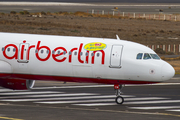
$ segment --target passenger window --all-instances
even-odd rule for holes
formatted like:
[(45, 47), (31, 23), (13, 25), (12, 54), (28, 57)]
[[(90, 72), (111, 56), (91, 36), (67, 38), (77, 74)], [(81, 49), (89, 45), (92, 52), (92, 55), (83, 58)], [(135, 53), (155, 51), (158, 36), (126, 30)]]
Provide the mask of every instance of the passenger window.
[(8, 48), (7, 50), (9, 53), (10, 49), (10, 48)]
[(2, 50), (3, 52), (5, 48), (3, 46)]
[(77, 55), (77, 52), (74, 52), (74, 55)]
[(69, 55), (71, 55), (72, 54), (70, 50)]
[(42, 53), (45, 51), (41, 50), (41, 54)]
[(137, 54), (136, 60), (137, 59), (142, 59), (143, 53), (141, 53)]
[(159, 61), (160, 57), (156, 54), (150, 54), (153, 59), (158, 59)]
[(36, 48), (35, 53), (38, 53), (38, 50)]
[(66, 52), (66, 51), (64, 51), (63, 53), (65, 56)]
[(58, 51), (58, 54), (60, 54), (60, 51)]
[(99, 55), (101, 54), (97, 53), (97, 57), (99, 57)]
[(151, 59), (150, 55), (147, 53), (146, 54), (145, 52), (144, 57), (143, 59), (147, 60), (145, 59)]
[(88, 56), (88, 52), (86, 52), (86, 56)]
[(49, 50), (47, 50), (46, 53), (49, 54)]
[(83, 54), (83, 52), (80, 52), (80, 56), (84, 55)]
[(56, 52), (53, 50), (52, 53), (53, 54)]
[(91, 56), (94, 56), (94, 53), (91, 53)]

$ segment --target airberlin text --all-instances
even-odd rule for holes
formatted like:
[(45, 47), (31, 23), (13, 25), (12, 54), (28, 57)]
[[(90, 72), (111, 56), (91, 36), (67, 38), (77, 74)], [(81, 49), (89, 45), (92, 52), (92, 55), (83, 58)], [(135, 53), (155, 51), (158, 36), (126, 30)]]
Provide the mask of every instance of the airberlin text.
[[(57, 47), (52, 50), (51, 51), (50, 47), (43, 45), (44, 46), (39, 45), (41, 44), (41, 41), (38, 41), (36, 46), (34, 45), (32, 45), (28, 46), (27, 50), (25, 50), (26, 41), (22, 41), (24, 42), (20, 44), (19, 51), (17, 46), (14, 44), (10, 44), (6, 45), (3, 49), (3, 54), (5, 58), (10, 59), (17, 59), (24, 60), (24, 59), (29, 61), (30, 57), (30, 52), (31, 54), (32, 49), (35, 49), (35, 54), (36, 58), (40, 61), (45, 61), (49, 60), (51, 56), (55, 60), (53, 61), (59, 62), (63, 62), (67, 59), (70, 64), (72, 62), (72, 58), (73, 52), (78, 52), (77, 54), (77, 58), (80, 63), (89, 63), (89, 51), (86, 51), (85, 58), (85, 60), (82, 59), (82, 53), (83, 43), (80, 43), (79, 48), (76, 47), (69, 50), (69, 52), (68, 56), (64, 54), (66, 54), (68, 52), (66, 48), (64, 47)], [(102, 50), (98, 50), (100, 51), (92, 51), (91, 59), (91, 63), (94, 64), (95, 57), (95, 53), (98, 52), (100, 52), (102, 55), (101, 64), (104, 64), (105, 58), (105, 52)], [(38, 51), (44, 50), (48, 51), (46, 57), (41, 57), (40, 52)], [(7, 50), (9, 47), (13, 48), (13, 54), (9, 55), (8, 53), (7, 55)], [(57, 53), (57, 51), (62, 51), (64, 52)]]

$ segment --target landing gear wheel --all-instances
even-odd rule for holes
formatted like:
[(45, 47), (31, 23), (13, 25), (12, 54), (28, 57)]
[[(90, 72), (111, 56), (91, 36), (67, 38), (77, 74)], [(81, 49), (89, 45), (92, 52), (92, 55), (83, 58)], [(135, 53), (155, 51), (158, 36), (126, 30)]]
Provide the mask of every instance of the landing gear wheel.
[(124, 100), (124, 98), (120, 96), (117, 96), (115, 100), (116, 103), (119, 104), (123, 104)]

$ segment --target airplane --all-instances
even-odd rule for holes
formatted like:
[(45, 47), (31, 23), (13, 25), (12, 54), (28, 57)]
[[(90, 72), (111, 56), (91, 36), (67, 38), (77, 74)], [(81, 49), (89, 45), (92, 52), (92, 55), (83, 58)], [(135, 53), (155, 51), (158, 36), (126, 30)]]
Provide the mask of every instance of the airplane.
[(161, 59), (153, 50), (146, 46), (141, 44), (124, 40), (120, 40), (117, 35), (117, 39), (107, 39), (101, 38), (81, 37), (65, 36), (45, 35), (32, 34), (16, 33), (10, 33), (0, 32), (0, 86), (6, 88), (17, 90), (27, 90), (33, 88), (35, 80), (58, 81), (71, 82), (79, 82), (96, 83), (113, 84), (116, 92), (116, 96), (115, 101), (118, 105), (124, 103), (124, 99), (121, 95), (121, 88), (126, 84), (149, 84), (162, 82), (170, 79), (174, 76), (175, 72), (174, 68), (169, 64)]

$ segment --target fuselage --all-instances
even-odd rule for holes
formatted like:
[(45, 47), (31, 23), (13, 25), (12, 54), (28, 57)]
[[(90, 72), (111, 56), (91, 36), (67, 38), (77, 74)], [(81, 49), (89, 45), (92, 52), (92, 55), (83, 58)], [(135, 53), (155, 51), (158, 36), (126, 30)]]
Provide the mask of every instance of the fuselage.
[(153, 50), (143, 45), (136, 43), (122, 40), (98, 38), (76, 37), (46, 35), (21, 34), (13, 33), (0, 33), (0, 49), (0, 77), (14, 78), (18, 78), (36, 80), (53, 80), (60, 81), (83, 82), (105, 83), (110, 84), (136, 84), (155, 83), (164, 81), (168, 80), (174, 76), (174, 71), (173, 67), (166, 62), (160, 59)]

